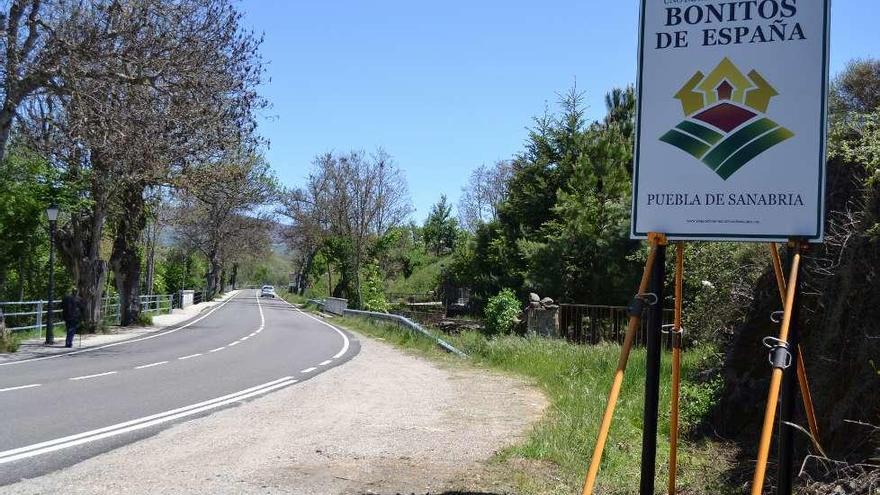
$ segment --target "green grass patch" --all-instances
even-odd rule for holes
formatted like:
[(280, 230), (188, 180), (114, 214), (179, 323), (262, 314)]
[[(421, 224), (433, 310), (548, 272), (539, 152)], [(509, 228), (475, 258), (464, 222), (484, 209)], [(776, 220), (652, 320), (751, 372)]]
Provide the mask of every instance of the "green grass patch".
[[(543, 390), (550, 401), (545, 417), (536, 425), (524, 442), (501, 453), (498, 460), (521, 458), (550, 462), (557, 467), (558, 481), (537, 482), (514, 472), (513, 479), (529, 480), (520, 484), (524, 493), (559, 493), (559, 481), (563, 487), (562, 492), (579, 493), (590, 457), (620, 351), (619, 345), (581, 346), (558, 340), (504, 336), (490, 339), (476, 332), (440, 336), (471, 356), (467, 361), (445, 354), (432, 340), (403, 328), (358, 318), (333, 318), (334, 323), (366, 335), (453, 365), (471, 365), (505, 372), (527, 378)], [(601, 468), (598, 486), (603, 495), (638, 493), (642, 425), (645, 354), (644, 349), (635, 349), (632, 353)], [(723, 486), (723, 475), (729, 466), (730, 449), (723, 444), (684, 436), (680, 443), (678, 486), (684, 493), (721, 495), (735, 492)], [(717, 392), (717, 383), (696, 383), (697, 371), (718, 360), (710, 348), (687, 350), (683, 356), (683, 396), (682, 413), (683, 429), (694, 428), (702, 419)], [(668, 470), (669, 396), (670, 356), (664, 352), (658, 446), (658, 473), (656, 483), (658, 490), (665, 486)]]
[(385, 289), (387, 293), (396, 294), (426, 294), (430, 291), (437, 289), (441, 271), (444, 265), (448, 263), (449, 257), (434, 258), (430, 263), (417, 267), (408, 278), (401, 277), (386, 281), (386, 285)]

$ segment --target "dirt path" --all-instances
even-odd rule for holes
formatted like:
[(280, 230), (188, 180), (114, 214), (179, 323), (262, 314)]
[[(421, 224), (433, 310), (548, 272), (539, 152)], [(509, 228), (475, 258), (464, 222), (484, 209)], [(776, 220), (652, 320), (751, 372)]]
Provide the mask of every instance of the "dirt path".
[(360, 355), (350, 362), (312, 379), (258, 400), (165, 430), (156, 436), (107, 453), (50, 475), (0, 489), (4, 493), (125, 493), (129, 494), (182, 493), (291, 493), (295, 494), (410, 493), (441, 493), (448, 490), (504, 491), (501, 487), (479, 486), (492, 483), (482, 475), (493, 471), (485, 465), (495, 452), (521, 439), (542, 413), (547, 401), (538, 390), (514, 379), (484, 372), (436, 365), (362, 336)]

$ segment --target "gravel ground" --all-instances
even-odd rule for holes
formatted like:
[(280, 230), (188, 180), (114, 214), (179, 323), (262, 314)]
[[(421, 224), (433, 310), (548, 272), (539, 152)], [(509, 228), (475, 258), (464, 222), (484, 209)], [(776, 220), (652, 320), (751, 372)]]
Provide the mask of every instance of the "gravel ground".
[(436, 365), (380, 342), (362, 338), (359, 357), (312, 379), (254, 401), (167, 429), (155, 436), (96, 457), (59, 472), (0, 489), (4, 493), (28, 494), (73, 493), (103, 494), (256, 493), (274, 494), (437, 493), (459, 490), (503, 492), (498, 469), (486, 463), (497, 451), (521, 439), (546, 406), (546, 398), (536, 389), (514, 379), (489, 372)]

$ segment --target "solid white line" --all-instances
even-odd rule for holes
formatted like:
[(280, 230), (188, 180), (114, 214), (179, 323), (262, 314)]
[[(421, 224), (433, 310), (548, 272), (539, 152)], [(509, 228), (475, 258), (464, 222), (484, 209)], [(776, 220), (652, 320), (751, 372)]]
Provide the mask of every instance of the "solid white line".
[(264, 314), (262, 308), (261, 302), (259, 297), (257, 297), (258, 309), (259, 309), (260, 317), (260, 321), (261, 319), (260, 325), (257, 331), (258, 332), (263, 330), (265, 326), (265, 321)]
[(186, 355), (188, 356), (179, 357), (178, 360), (184, 360), (203, 355), (202, 353), (194, 353), (196, 354)]
[(296, 383), (292, 377), (288, 376), (258, 386), (249, 388), (238, 392), (195, 404), (148, 416), (106, 427), (18, 448), (0, 452), (0, 464), (11, 462), (51, 452), (138, 430), (220, 407)]
[(249, 339), (251, 337), (247, 336), (245, 337), (244, 337), (240, 339), (238, 339), (242, 342), (243, 342)]
[(331, 360), (326, 360), (320, 363), (319, 362), (319, 366), (325, 366), (331, 363), (333, 361)]
[(343, 339), (344, 343), (342, 348), (337, 354), (332, 357), (333, 359), (337, 359), (344, 355), (348, 351), (349, 347), (349, 340), (345, 333), (340, 330), (332, 325), (329, 324), (316, 317), (313, 316), (301, 310), (294, 305), (282, 298), (281, 300), (288, 304), (300, 313), (308, 317), (313, 319), (337, 332)]
[(211, 353), (216, 352), (222, 350), (226, 348), (226, 346), (221, 346), (223, 347), (216, 348), (209, 351), (207, 352)]
[(32, 385), (27, 385), (12, 387), (0, 389), (0, 392), (4, 392), (17, 390), (24, 389), (32, 388), (41, 386), (41, 384), (30, 384)]
[(158, 362), (140, 366), (135, 367), (134, 369), (143, 369), (152, 367), (157, 366), (168, 363), (168, 361), (160, 361), (162, 362)]
[(237, 296), (240, 292), (237, 292), (225, 301), (210, 310), (202, 316), (181, 326), (173, 328), (173, 329), (139, 338), (126, 340), (101, 346), (92, 347), (76, 351), (30, 359), (0, 363), (0, 366), (23, 364), (79, 354), (121, 345), (139, 342), (155, 338), (173, 333), (188, 327), (202, 320), (221, 308)]
[(301, 373), (309, 373), (316, 370), (316, 368), (315, 367), (311, 367), (303, 370), (301, 370)]
[(70, 378), (68, 379), (74, 381), (78, 380), (81, 380), (99, 377), (104, 376), (112, 375), (118, 373), (117, 371), (109, 371), (111, 372), (107, 372), (95, 374)]
[(229, 344), (228, 343), (228, 347), (231, 347), (236, 345), (240, 343), (239, 341), (235, 341), (233, 342)]

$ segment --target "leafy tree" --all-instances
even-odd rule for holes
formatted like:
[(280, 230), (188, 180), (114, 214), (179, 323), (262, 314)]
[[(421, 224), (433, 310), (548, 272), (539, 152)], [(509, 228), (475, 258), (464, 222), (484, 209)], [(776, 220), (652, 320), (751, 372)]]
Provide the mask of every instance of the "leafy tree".
[(192, 169), (181, 181), (182, 192), (175, 218), (176, 232), (180, 241), (186, 245), (201, 252), (208, 259), (207, 290), (212, 296), (222, 289), (222, 272), (224, 264), (234, 262), (241, 253), (264, 252), (269, 248), (269, 230), (268, 215), (255, 212), (257, 208), (271, 202), (277, 194), (277, 183), (274, 175), (262, 156), (248, 153), (235, 153), (227, 156), (222, 162), (207, 164)]
[[(369, 157), (361, 151), (344, 154), (328, 153), (317, 157), (314, 162), (314, 169), (305, 186), (286, 192), (282, 200), (284, 206), (281, 212), (293, 221), (287, 237), (291, 247), (300, 257), (300, 274), (310, 273), (310, 266), (319, 250), (323, 250), (326, 257), (333, 262), (340, 274), (339, 281), (332, 290), (335, 297), (348, 297), (352, 306), (359, 307), (362, 301), (361, 275), (365, 262), (378, 244), (392, 229), (400, 225), (411, 211), (406, 183), (402, 172), (387, 153), (381, 149)], [(304, 283), (300, 290), (307, 289)]]
[(422, 230), (422, 234), (424, 238), (426, 246), (438, 256), (453, 249), (458, 233), (458, 224), (456, 219), (452, 215), (452, 208), (448, 201), (447, 196), (444, 194), (437, 203), (433, 205)]
[(368, 311), (387, 312), (390, 310), (390, 306), (385, 297), (384, 290), (384, 278), (377, 264), (369, 264), (364, 268), (364, 272), (362, 278), (364, 281), (362, 292), (363, 299), (362, 304), (363, 309)]
[(499, 208), (508, 195), (508, 187), (512, 173), (512, 162), (508, 160), (500, 160), (490, 167), (482, 165), (471, 173), (468, 184), (462, 188), (462, 195), (458, 203), (459, 218), (461, 225), (473, 234), (480, 224), (497, 220)]
[(612, 91), (608, 96), (608, 116), (600, 123), (586, 121), (582, 95), (573, 89), (560, 97), (558, 114), (547, 113), (536, 119), (523, 152), (514, 159), (506, 195), (498, 209), (498, 220), (477, 228), (468, 247), (458, 251), (447, 275), (453, 284), (474, 288), (478, 302), (505, 287), (517, 288), (521, 295), (528, 291), (543, 293), (562, 300), (608, 304), (627, 299), (631, 294), (633, 281), (638, 275), (638, 265), (630, 259), (637, 245), (628, 236), (631, 161), (632, 157), (633, 91), (629, 89)]

